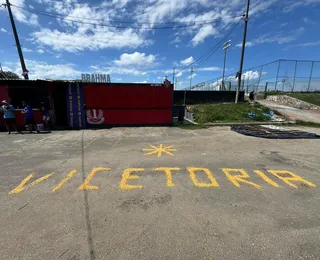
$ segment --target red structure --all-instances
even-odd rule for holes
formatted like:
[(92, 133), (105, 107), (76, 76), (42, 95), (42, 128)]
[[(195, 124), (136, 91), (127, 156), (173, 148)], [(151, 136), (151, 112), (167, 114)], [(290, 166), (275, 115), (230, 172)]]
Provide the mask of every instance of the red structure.
[[(17, 110), (16, 112), (16, 118), (19, 128), (24, 128), (24, 122), (21, 112), (21, 101), (26, 100), (34, 109), (34, 115), (36, 123), (42, 123), (42, 112), (38, 110), (42, 101), (46, 106), (51, 112), (51, 117), (55, 126), (60, 129), (73, 128), (96, 127), (110, 125), (114, 126), (119, 125), (167, 125), (172, 124), (173, 90), (173, 86), (168, 81), (163, 84), (146, 84), (124, 83), (87, 83), (63, 81), (23, 80), (9, 80), (0, 82), (0, 100), (9, 100)], [(3, 116), (0, 113), (0, 128), (4, 130)], [(84, 124), (79, 124), (83, 115)]]
[(96, 125), (149, 125), (172, 124), (173, 89), (173, 85), (155, 84), (114, 84), (102, 85), (84, 84), (84, 98), (87, 111), (86, 114), (87, 124)]

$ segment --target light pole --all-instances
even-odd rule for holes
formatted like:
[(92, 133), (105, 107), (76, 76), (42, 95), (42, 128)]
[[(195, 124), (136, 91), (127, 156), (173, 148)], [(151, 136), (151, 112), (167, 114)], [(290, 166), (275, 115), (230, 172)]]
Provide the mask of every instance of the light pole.
[(230, 42), (231, 44), (231, 40), (230, 40), (226, 42), (225, 41), (223, 49), (224, 51), (224, 64), (223, 69), (222, 84), (222, 90), (225, 90), (225, 86), (224, 82), (225, 78), (225, 73), (226, 63), (227, 49), (231, 46)]
[(192, 87), (192, 77), (194, 70), (194, 68), (191, 68), (190, 75), (190, 91)]

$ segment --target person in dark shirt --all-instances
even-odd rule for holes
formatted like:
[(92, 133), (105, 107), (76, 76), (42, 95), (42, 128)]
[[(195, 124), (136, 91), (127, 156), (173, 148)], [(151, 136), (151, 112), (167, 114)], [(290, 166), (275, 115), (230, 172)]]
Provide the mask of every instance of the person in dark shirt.
[(24, 114), (25, 123), (29, 128), (30, 133), (32, 133), (32, 126), (39, 134), (39, 132), (35, 123), (35, 121), (33, 115), (33, 111), (30, 105), (29, 105), (24, 101), (22, 101), (22, 105), (24, 108), (24, 110), (20, 112), (23, 114)]
[(50, 112), (45, 105), (44, 102), (41, 102), (41, 106), (42, 116), (44, 127), (45, 130), (49, 130), (50, 113)]
[(16, 119), (14, 113), (14, 107), (5, 100), (2, 101), (2, 105), (0, 109), (0, 110), (3, 114), (3, 116), (8, 133), (6, 134), (11, 134), (11, 128), (12, 128), (18, 133), (16, 125)]

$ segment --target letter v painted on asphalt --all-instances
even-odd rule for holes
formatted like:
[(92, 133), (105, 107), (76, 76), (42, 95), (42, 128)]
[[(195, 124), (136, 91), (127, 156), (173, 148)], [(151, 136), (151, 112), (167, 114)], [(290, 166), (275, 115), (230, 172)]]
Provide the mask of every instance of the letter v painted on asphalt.
[(9, 194), (17, 194), (28, 188), (33, 186), (47, 179), (53, 175), (54, 173), (55, 172), (48, 174), (28, 184), (27, 184), (34, 176), (34, 174), (33, 173), (28, 176), (23, 180), (21, 182), (16, 188), (9, 192)]

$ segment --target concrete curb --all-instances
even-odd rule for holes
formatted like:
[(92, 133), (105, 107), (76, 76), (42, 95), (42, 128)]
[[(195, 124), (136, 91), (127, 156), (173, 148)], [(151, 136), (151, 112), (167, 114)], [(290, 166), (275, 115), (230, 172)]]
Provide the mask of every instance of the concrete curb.
[(278, 122), (272, 122), (266, 121), (268, 122), (237, 122), (231, 123), (233, 122), (227, 123), (206, 123), (203, 125), (208, 126), (225, 126), (242, 125), (288, 125), (296, 123), (292, 121)]

